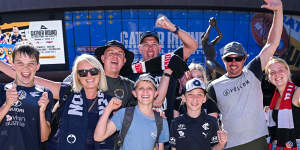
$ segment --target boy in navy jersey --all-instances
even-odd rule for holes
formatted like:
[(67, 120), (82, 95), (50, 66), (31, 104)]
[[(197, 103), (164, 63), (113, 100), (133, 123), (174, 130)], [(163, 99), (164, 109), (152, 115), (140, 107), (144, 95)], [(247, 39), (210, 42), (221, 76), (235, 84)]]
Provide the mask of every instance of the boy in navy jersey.
[(1, 149), (10, 150), (41, 150), (41, 142), (42, 142), (47, 140), (50, 132), (50, 109), (48, 105), (49, 101), (52, 101), (52, 93), (48, 90), (34, 84), (34, 77), (40, 66), (39, 61), (39, 53), (37, 49), (32, 46), (27, 44), (17, 45), (14, 49), (12, 56), (13, 58), (13, 62), (12, 66), (16, 72), (15, 76), (16, 78), (14, 82), (5, 84), (0, 84), (0, 141)]
[(171, 144), (173, 150), (211, 150), (209, 149), (215, 150), (219, 150), (223, 149), (224, 145), (226, 144), (227, 138), (227, 133), (224, 131), (218, 131), (218, 126), (216, 118), (208, 115), (203, 111), (201, 111), (201, 107), (204, 102), (205, 104), (206, 98), (205, 84), (198, 78), (193, 78), (186, 83), (186, 91), (183, 97), (183, 101), (186, 103), (187, 109), (187, 113), (174, 119), (171, 124), (170, 135), (170, 139), (169, 143)]

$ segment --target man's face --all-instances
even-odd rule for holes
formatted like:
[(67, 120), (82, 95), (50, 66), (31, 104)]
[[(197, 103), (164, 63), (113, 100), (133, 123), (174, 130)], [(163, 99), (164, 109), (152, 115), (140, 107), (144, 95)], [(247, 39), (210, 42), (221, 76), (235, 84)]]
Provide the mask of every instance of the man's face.
[(24, 86), (26, 87), (30, 87), (34, 85), (34, 77), (36, 73), (36, 71), (40, 68), (40, 64), (36, 62), (36, 59), (25, 54), (20, 53), (16, 53), (12, 67), (15, 69), (16, 73), (16, 81), (18, 85)]
[(139, 104), (144, 105), (152, 105), (152, 103), (156, 97), (157, 97), (158, 93), (156, 89), (152, 83), (148, 81), (140, 81), (132, 92), (133, 96), (137, 98)]
[(155, 37), (151, 36), (144, 38), (143, 42), (138, 46), (140, 54), (141, 53), (143, 58), (143, 62), (144, 61), (151, 59), (158, 56), (161, 50), (161, 45), (159, 45), (159, 44)]
[(18, 27), (13, 27), (13, 33), (16, 34), (20, 31), (19, 30)]
[(206, 98), (204, 91), (201, 89), (194, 89), (190, 91), (185, 93), (183, 101), (186, 102), (187, 107), (188, 111), (197, 111), (201, 110), (201, 107), (204, 102), (205, 104)]
[(106, 74), (111, 74), (111, 73), (115, 74), (119, 74), (126, 61), (124, 50), (123, 50), (119, 47), (114, 46), (107, 48), (104, 53), (101, 57), (101, 59), (104, 64), (104, 69)]
[[(244, 65), (245, 59), (245, 55), (242, 60), (240, 58), (243, 56), (238, 56), (237, 54), (233, 54), (228, 56), (227, 56), (222, 58), (226, 68), (228, 77), (235, 77), (239, 76), (242, 72), (243, 67)], [(227, 57), (229, 58), (227, 59), (226, 57)]]

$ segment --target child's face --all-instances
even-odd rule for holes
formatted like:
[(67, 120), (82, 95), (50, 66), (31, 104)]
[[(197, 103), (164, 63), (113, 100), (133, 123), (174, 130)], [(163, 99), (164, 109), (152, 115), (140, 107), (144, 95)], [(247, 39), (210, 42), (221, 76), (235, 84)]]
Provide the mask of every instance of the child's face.
[(152, 103), (156, 97), (157, 97), (158, 93), (156, 89), (152, 83), (148, 81), (140, 81), (137, 85), (135, 89), (135, 90), (132, 91), (132, 94), (138, 99), (138, 103), (141, 104), (147, 105), (151, 104), (152, 106)]
[(192, 111), (196, 111), (201, 110), (201, 107), (204, 102), (205, 104), (206, 99), (205, 92), (201, 89), (194, 89), (190, 91), (185, 93), (183, 101), (186, 102), (187, 108), (188, 110)]
[(20, 53), (16, 53), (14, 61), (12, 65), (16, 72), (16, 80), (17, 84), (22, 86), (29, 87), (33, 86), (34, 82), (34, 77), (37, 70), (39, 69), (40, 65), (40, 64), (36, 62), (36, 59), (25, 54)]

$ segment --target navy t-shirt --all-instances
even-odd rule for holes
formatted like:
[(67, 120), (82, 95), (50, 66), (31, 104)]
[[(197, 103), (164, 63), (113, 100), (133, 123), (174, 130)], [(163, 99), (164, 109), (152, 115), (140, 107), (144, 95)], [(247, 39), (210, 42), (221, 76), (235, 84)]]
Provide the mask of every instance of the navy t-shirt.
[[(17, 90), (19, 95), (19, 100), (14, 103), (0, 124), (0, 143), (1, 149), (6, 150), (41, 150), (41, 140), (40, 121), (38, 101), (44, 91), (48, 93), (49, 100), (52, 101), (53, 97), (52, 93), (48, 90), (39, 86), (27, 87), (17, 86)], [(5, 84), (0, 84), (0, 107), (4, 104), (6, 100), (6, 89), (11, 87), (10, 83)], [(50, 104), (48, 104), (47, 108), (45, 112), (46, 116), (46, 120), (50, 122), (50, 114), (51, 116), (50, 108)]]

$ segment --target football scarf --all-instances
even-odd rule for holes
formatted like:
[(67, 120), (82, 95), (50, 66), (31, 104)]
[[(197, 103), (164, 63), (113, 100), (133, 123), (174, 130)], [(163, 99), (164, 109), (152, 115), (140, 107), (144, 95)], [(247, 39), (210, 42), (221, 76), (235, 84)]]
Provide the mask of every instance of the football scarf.
[[(278, 116), (277, 123), (273, 120), (272, 114), (277, 101), (280, 96), (279, 92), (275, 89), (275, 93), (274, 94), (270, 105), (270, 109), (268, 113), (268, 126), (270, 130), (270, 132), (276, 132), (277, 138), (277, 145), (276, 150), (280, 150), (278, 149), (282, 148), (285, 150), (297, 150), (297, 146), (296, 141), (294, 135), (294, 124), (292, 110), (292, 97), (296, 87), (292, 82), (288, 82), (282, 95), (278, 112)], [(271, 141), (274, 140), (272, 136), (275, 133), (270, 133), (271, 135)], [(271, 150), (272, 146), (272, 142), (270, 142), (269, 149), (270, 150)]]

